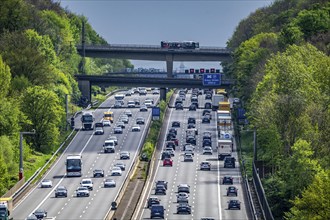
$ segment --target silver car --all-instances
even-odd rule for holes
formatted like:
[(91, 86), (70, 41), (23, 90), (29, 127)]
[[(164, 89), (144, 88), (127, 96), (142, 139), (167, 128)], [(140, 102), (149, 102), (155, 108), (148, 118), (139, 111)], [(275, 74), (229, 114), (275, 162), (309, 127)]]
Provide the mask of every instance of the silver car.
[(104, 188), (111, 187), (116, 187), (116, 183), (114, 179), (105, 179), (104, 184)]

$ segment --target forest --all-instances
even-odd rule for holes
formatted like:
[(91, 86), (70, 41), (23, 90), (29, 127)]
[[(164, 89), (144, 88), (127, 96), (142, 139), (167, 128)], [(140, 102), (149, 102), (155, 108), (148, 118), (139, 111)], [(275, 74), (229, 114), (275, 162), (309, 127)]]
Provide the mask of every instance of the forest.
[(270, 6), (259, 9), (240, 22), (233, 35), (228, 41), (228, 45), (234, 52), (232, 61), (224, 64), (224, 72), (234, 78), (237, 82), (234, 91), (235, 96), (240, 97), (247, 111), (250, 130), (256, 127), (257, 133), (258, 160), (263, 161), (270, 170), (262, 180), (268, 201), (275, 219), (330, 219), (330, 134), (330, 36), (330, 1), (302, 0), (274, 1)]
[(36, 135), (24, 135), (23, 151), (24, 167), (24, 174), (28, 177), (43, 165), (67, 135), (67, 121), (65, 111), (65, 97), (68, 96), (70, 103), (70, 108), (78, 105), (81, 95), (73, 75), (80, 73), (83, 62), (85, 62), (85, 74), (101, 74), (132, 66), (128, 60), (102, 59), (82, 59), (76, 50), (76, 45), (81, 43), (82, 24), (85, 23), (85, 39), (87, 44), (107, 44), (105, 40), (95, 32), (85, 17), (76, 15), (67, 10), (60, 7), (59, 3), (49, 0), (2, 0), (0, 4), (0, 77), (0, 105), (0, 194), (2, 195), (18, 181), (19, 161), (19, 134), (23, 131), (36, 131)]

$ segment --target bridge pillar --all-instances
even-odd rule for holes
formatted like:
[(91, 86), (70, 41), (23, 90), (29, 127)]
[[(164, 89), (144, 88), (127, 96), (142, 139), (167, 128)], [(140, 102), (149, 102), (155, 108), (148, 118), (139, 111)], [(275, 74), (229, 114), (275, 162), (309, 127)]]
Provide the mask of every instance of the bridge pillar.
[(91, 84), (89, 80), (79, 80), (78, 82), (78, 86), (82, 94), (82, 96), (87, 98), (89, 103), (90, 101), (91, 103)]
[(166, 88), (160, 88), (160, 100), (162, 100), (166, 101)]
[(166, 54), (166, 60), (167, 76), (169, 78), (173, 78), (173, 54)]

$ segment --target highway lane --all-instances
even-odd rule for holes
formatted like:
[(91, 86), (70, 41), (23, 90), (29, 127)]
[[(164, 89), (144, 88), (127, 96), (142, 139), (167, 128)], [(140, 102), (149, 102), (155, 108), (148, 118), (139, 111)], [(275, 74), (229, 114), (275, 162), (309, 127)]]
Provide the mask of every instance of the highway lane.
[[(123, 134), (117, 135), (119, 143), (116, 149), (118, 149), (115, 154), (104, 154), (102, 151), (102, 146), (105, 140), (113, 131), (114, 126), (106, 127), (104, 135), (93, 135), (93, 131), (79, 131), (62, 156), (58, 160), (53, 168), (46, 174), (45, 178), (53, 180), (53, 188), (49, 189), (41, 188), (37, 185), (15, 208), (13, 214), (14, 219), (24, 219), (37, 208), (43, 208), (48, 212), (48, 216), (56, 217), (58, 219), (103, 219), (111, 203), (114, 200), (127, 173), (129, 168), (132, 164), (133, 158), (136, 154), (137, 150), (142, 144), (141, 137), (147, 125), (141, 126), (141, 132), (131, 132), (131, 125), (135, 123), (135, 118), (139, 116), (144, 116), (146, 120), (150, 120), (151, 110), (147, 112), (139, 112), (139, 109), (130, 109), (134, 116), (130, 118), (128, 126), (124, 130)], [(117, 183), (117, 187), (113, 189), (111, 188), (103, 188), (103, 182), (104, 178), (92, 178), (94, 183), (94, 189), (91, 193), (91, 197), (81, 198), (76, 198), (74, 191), (79, 185), (81, 179), (86, 177), (91, 178), (93, 170), (97, 168), (104, 169), (108, 176), (110, 171), (114, 163), (119, 157), (120, 150), (128, 150), (131, 154), (131, 159), (126, 161), (126, 169), (121, 177), (114, 177)], [(65, 159), (68, 154), (77, 154), (81, 153), (83, 160), (83, 177), (79, 178), (78, 177), (68, 178), (65, 177)], [(54, 198), (54, 189), (59, 185), (63, 185), (67, 187), (68, 191), (68, 198)], [(157, 99), (156, 95), (141, 96), (135, 95), (131, 97), (125, 97), (126, 101), (138, 97), (142, 102), (145, 98), (150, 97)], [(96, 121), (100, 121), (105, 110), (95, 110), (94, 114)], [(115, 116), (115, 121), (118, 120), (119, 116), (125, 109), (121, 108), (119, 109), (113, 109)], [(102, 105), (107, 106), (112, 105), (114, 101), (112, 97)]]
[[(168, 181), (168, 186), (167, 195), (157, 195), (161, 199), (161, 203), (165, 208), (165, 219), (199, 219), (203, 217), (208, 217), (216, 219), (248, 219), (247, 214), (248, 205), (244, 203), (242, 184), (240, 182), (240, 177), (239, 168), (232, 169), (228, 168), (223, 168), (223, 161), (218, 161), (216, 149), (217, 140), (216, 123), (216, 115), (213, 111), (212, 120), (210, 124), (201, 123), (202, 108), (196, 111), (180, 110), (171, 109), (170, 117), (166, 131), (171, 126), (171, 121), (180, 121), (182, 126), (178, 130), (178, 136), (181, 146), (185, 141), (185, 130), (187, 127), (187, 118), (191, 116), (195, 117), (199, 133), (197, 137), (197, 144), (195, 150), (194, 162), (184, 162), (181, 150), (176, 150), (176, 154), (173, 159), (174, 163), (173, 167), (163, 167), (160, 158), (156, 164), (157, 168), (155, 176), (151, 183), (155, 187), (154, 180), (164, 180)], [(185, 183), (190, 185), (190, 191), (189, 203), (192, 209), (192, 213), (186, 215), (180, 214), (176, 214), (176, 201), (177, 185), (181, 183)], [(224, 175), (229, 175), (234, 177), (234, 184), (239, 190), (238, 197), (226, 197), (226, 189), (230, 185), (222, 185), (221, 181)], [(202, 135), (203, 131), (212, 131), (212, 146), (214, 150), (212, 155), (202, 155)], [(241, 210), (227, 210), (227, 203), (231, 198), (241, 200)], [(146, 208), (146, 202), (144, 206), (137, 218), (150, 219), (150, 210)], [(200, 171), (200, 162), (203, 161), (209, 161), (211, 164), (211, 171)], [(204, 95), (199, 95), (199, 104), (203, 106), (205, 102)], [(145, 200), (151, 196), (155, 196), (152, 188), (147, 194), (147, 198), (141, 198)], [(189, 107), (190, 94), (187, 95), (184, 105)]]

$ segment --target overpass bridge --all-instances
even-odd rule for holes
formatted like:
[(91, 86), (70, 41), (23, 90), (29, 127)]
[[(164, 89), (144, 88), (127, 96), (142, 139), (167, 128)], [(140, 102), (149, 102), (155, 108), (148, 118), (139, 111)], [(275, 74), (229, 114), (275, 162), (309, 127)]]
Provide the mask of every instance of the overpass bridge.
[(231, 59), (232, 51), (225, 47), (201, 47), (197, 49), (173, 49), (161, 48), (160, 45), (140, 45), (120, 44), (98, 45), (87, 45), (83, 44), (77, 46), (77, 50), (80, 55), (84, 57), (105, 58), (125, 59), (138, 60), (161, 61), (166, 61), (167, 74), (169, 78), (173, 77), (173, 62), (178, 61), (206, 61), (204, 62), (215, 61), (219, 62), (223, 61), (227, 61)]
[(75, 77), (78, 82), (79, 87), (83, 95), (89, 100), (91, 100), (91, 85), (107, 86), (130, 87), (160, 87), (160, 98), (164, 100), (166, 97), (166, 88), (209, 88), (213, 89), (218, 88), (228, 89), (232, 86), (234, 82), (228, 79), (221, 79), (221, 85), (213, 85), (209, 86), (203, 85), (203, 79), (185, 78), (173, 78), (151, 77), (140, 77), (114, 76), (106, 75), (108, 76), (82, 75), (75, 75)]

